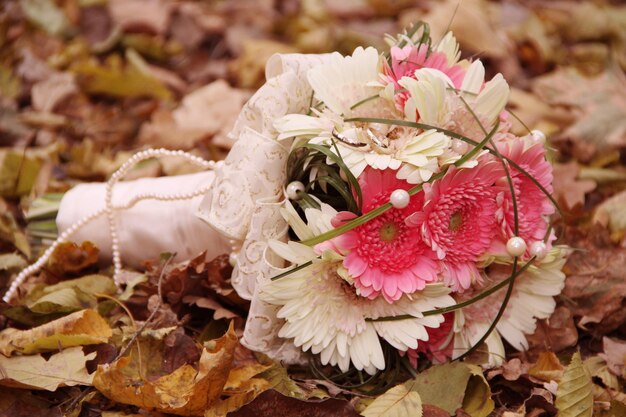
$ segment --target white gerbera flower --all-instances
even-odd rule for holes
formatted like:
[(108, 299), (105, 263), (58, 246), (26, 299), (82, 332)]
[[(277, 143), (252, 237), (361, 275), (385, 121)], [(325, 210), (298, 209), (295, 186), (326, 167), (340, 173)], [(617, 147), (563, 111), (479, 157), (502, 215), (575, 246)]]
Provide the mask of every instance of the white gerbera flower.
[(386, 117), (393, 113), (392, 105), (377, 100), (361, 105), (354, 109), (350, 108), (365, 99), (378, 95), (381, 89), (375, 85), (379, 75), (378, 69), (380, 56), (375, 48), (369, 47), (365, 49), (357, 47), (351, 56), (343, 56), (338, 53), (333, 53), (330, 62), (312, 68), (308, 73), (308, 80), (315, 93), (315, 97), (324, 103), (326, 107), (336, 114), (345, 117), (363, 116), (372, 117)]
[[(486, 341), (489, 357), (486, 367), (499, 366), (503, 361), (505, 353), (501, 338), (503, 338), (515, 348), (521, 351), (529, 348), (526, 335), (534, 333), (536, 326), (536, 320), (549, 318), (556, 306), (554, 296), (559, 295), (564, 286), (565, 275), (561, 270), (566, 260), (566, 249), (562, 247), (553, 247), (546, 257), (538, 264), (530, 266), (525, 272), (516, 278), (513, 291), (507, 307), (495, 330)], [(497, 313), (507, 289), (502, 289), (497, 292), (457, 312), (455, 325), (454, 356), (458, 357), (476, 343), (485, 334)], [(485, 280), (484, 287), (473, 294), (462, 294), (467, 298), (471, 298), (479, 292), (508, 277), (510, 273), (510, 266), (491, 265), (491, 271)]]
[[(277, 316), (285, 321), (279, 332), (279, 337), (292, 338), (295, 345), (319, 355), (322, 363), (337, 366), (343, 371), (347, 371), (351, 363), (358, 369), (372, 374), (386, 367), (380, 337), (401, 351), (416, 349), (419, 340), (428, 341), (426, 327), (437, 328), (444, 320), (442, 314), (425, 317), (421, 312), (452, 305), (454, 301), (449, 295), (449, 289), (440, 284), (427, 285), (426, 289), (404, 297), (390, 305), (383, 297), (372, 300), (357, 295), (351, 279), (342, 265), (342, 256), (329, 250), (319, 259), (313, 249), (296, 242), (271, 242), (270, 247), (279, 255), (292, 262), (300, 264), (312, 260), (312, 265), (277, 280), (267, 282), (261, 287), (260, 298), (268, 303), (281, 306)], [(298, 216), (287, 201), (284, 213), (296, 233), (303, 236), (310, 236), (331, 229), (330, 219), (334, 210), (323, 203), (321, 210), (306, 209), (307, 224), (293, 216)], [(376, 319), (407, 314), (412, 317), (394, 321), (370, 321)]]
[(455, 37), (450, 30), (438, 43), (433, 49), (436, 52), (441, 52), (445, 54), (447, 59), (448, 66), (451, 67), (457, 63), (461, 55), (459, 45)]
[[(472, 138), (483, 137), (484, 133), (467, 107), (468, 105), (487, 130), (491, 128), (508, 101), (509, 89), (508, 85), (501, 74), (497, 74), (494, 78), (483, 86), (484, 80), (484, 67), (478, 59), (470, 65), (463, 81), (461, 91), (457, 92), (448, 76), (439, 70), (428, 68), (419, 69), (415, 73), (415, 78), (403, 77), (398, 83), (407, 90), (411, 96), (405, 104), (405, 115), (409, 120), (416, 121), (419, 114), (419, 122), (448, 129)], [(459, 99), (460, 95), (466, 103)]]
[[(367, 166), (381, 170), (388, 169), (399, 170), (395, 176), (412, 184), (418, 184), (429, 180), (433, 174), (439, 171), (438, 158), (446, 152), (450, 145), (450, 139), (445, 135), (434, 130), (429, 130), (416, 135), (416, 129), (398, 127), (392, 129), (397, 137), (389, 141), (384, 153), (374, 148), (372, 143), (360, 148), (348, 146), (341, 143), (337, 143), (339, 151), (346, 165), (355, 177), (359, 176)], [(352, 129), (344, 134), (355, 135), (357, 129)], [(326, 144), (330, 140), (325, 140)], [(332, 147), (332, 151), (336, 152)]]

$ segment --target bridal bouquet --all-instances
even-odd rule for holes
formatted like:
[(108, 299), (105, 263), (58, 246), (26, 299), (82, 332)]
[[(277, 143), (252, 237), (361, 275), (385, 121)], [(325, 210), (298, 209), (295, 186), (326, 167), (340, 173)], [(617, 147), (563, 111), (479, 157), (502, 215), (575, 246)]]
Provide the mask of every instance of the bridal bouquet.
[(499, 363), (504, 354), (501, 337), (520, 350), (528, 346), (525, 335), (534, 331), (536, 318), (548, 318), (554, 308), (554, 297), (563, 288), (564, 249), (552, 246), (553, 237), (548, 218), (556, 210), (551, 200), (552, 168), (545, 156), (544, 137), (538, 130), (520, 138), (511, 133), (506, 106), (510, 89), (500, 73), (488, 81), (481, 60), (460, 60), (459, 46), (451, 32), (434, 44), (423, 24), (391, 41), (390, 51), (382, 53), (373, 48), (357, 48), (351, 56), (332, 55), (325, 64), (311, 68), (306, 75), (312, 90), (310, 110), (305, 114), (288, 114), (274, 121), (279, 140), (294, 138), (289, 151), (283, 216), (290, 228), (287, 241), (270, 240), (269, 249), (293, 266), (262, 285), (260, 299), (279, 307), (277, 317), (284, 320), (277, 335), (318, 356), (322, 364), (337, 365), (344, 373), (352, 366), (372, 374), (385, 368), (387, 347), (407, 355), (415, 366), (419, 354), (437, 363), (464, 356), (486, 342), (490, 354), (487, 364)]
[[(520, 351), (528, 346), (526, 336), (534, 331), (536, 320), (550, 317), (564, 284), (565, 247), (555, 246), (550, 220), (556, 206), (552, 198), (552, 165), (546, 160), (545, 137), (538, 130), (519, 137), (510, 132), (512, 115), (506, 108), (510, 88), (500, 74), (487, 81), (481, 60), (460, 60), (459, 46), (451, 32), (434, 43), (425, 24), (419, 23), (390, 41), (389, 51), (358, 47), (352, 55), (276, 55), (267, 63), (267, 82), (244, 107), (231, 135), (235, 142), (226, 160), (215, 163), (174, 151), (143, 150), (120, 169), (107, 184), (79, 185), (64, 196), (57, 217), (61, 240), (92, 240), (114, 261), (116, 282), (123, 287), (122, 262), (132, 265), (166, 250), (187, 258), (204, 250), (210, 258), (228, 251), (234, 268), (231, 283), (240, 296), (251, 301), (241, 344), (288, 363), (304, 363), (312, 355), (315, 363), (376, 374), (400, 359), (416, 368), (418, 360), (443, 362), (473, 355), (486, 366), (495, 366), (504, 360), (504, 340)], [(117, 183), (137, 161), (160, 156), (186, 157), (207, 172), (185, 176)], [(26, 276), (38, 269), (53, 250), (54, 244), (39, 261), (17, 277), (5, 299), (10, 299)]]

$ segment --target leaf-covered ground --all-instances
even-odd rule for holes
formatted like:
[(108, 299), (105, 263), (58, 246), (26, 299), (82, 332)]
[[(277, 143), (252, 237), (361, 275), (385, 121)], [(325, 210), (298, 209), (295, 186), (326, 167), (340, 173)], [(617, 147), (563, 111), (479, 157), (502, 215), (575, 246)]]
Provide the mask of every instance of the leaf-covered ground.
[[(104, 180), (136, 150), (152, 146), (188, 150), (206, 158), (221, 159), (232, 144), (227, 134), (242, 104), (263, 81), (265, 60), (275, 52), (351, 52), (356, 45), (380, 45), (383, 33), (395, 33), (415, 20), (426, 20), (437, 37), (450, 25), (467, 56), (480, 55), (491, 73), (502, 72), (512, 86), (511, 106), (528, 127), (547, 132), (555, 166), (555, 193), (563, 213), (555, 219), (561, 242), (575, 248), (566, 265), (567, 282), (552, 318), (539, 322), (526, 353), (509, 349), (504, 366), (486, 371), (466, 362), (433, 367), (414, 378), (400, 373), (392, 389), (378, 398), (371, 392), (350, 391), (307, 368), (286, 368), (266, 357), (254, 354), (238, 344), (248, 305), (230, 288), (228, 256), (206, 261), (202, 255), (178, 265), (165, 256), (147, 261), (143, 270), (126, 272), (127, 289), (119, 295), (110, 277), (111, 269), (97, 263), (98, 248), (82, 242), (60, 246), (41, 273), (29, 279), (11, 305), (0, 303), (0, 416), (159, 416), (168, 414), (198, 416), (400, 416), (407, 409), (422, 407), (424, 416), (591, 416), (626, 416), (626, 168), (626, 7), (618, 1), (522, 1), (450, 0), (223, 0), (3, 0), (0, 5), (0, 288), (4, 290), (19, 271), (42, 253), (51, 224), (36, 219), (35, 199), (47, 193), (64, 192), (78, 182)], [(178, 161), (147, 162), (131, 173), (134, 178), (186, 173), (191, 169)]]

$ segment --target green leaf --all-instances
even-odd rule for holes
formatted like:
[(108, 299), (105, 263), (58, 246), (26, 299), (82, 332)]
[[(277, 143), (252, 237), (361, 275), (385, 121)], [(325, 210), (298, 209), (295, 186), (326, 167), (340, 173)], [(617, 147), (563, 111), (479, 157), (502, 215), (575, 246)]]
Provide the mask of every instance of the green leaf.
[(423, 404), (429, 404), (440, 408), (453, 415), (460, 408), (473, 417), (485, 417), (494, 409), (495, 405), (491, 397), (490, 388), (482, 373), (480, 367), (459, 362), (436, 365), (421, 373), (413, 380), (408, 381), (404, 384), (409, 390), (413, 390), (419, 393)]
[(416, 391), (408, 389), (406, 385), (401, 384), (392, 388), (374, 400), (361, 414), (365, 417), (421, 417), (423, 413), (422, 408), (422, 403), (419, 395)]
[(559, 412), (559, 417), (591, 417), (593, 414), (593, 404), (592, 381), (591, 376), (581, 361), (580, 353), (576, 352), (572, 357), (571, 363), (566, 369), (558, 386), (555, 404)]

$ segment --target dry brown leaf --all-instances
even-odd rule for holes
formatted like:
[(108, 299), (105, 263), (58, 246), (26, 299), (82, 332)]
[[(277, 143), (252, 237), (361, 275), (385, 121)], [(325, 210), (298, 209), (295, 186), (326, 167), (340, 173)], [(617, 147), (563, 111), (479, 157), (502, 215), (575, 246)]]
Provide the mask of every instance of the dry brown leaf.
[(0, 391), (0, 416), (7, 417), (64, 417), (60, 407), (51, 407), (49, 402), (34, 395), (29, 391), (22, 389), (11, 389), (5, 388)]
[(560, 362), (556, 355), (552, 352), (541, 352), (537, 361), (529, 370), (529, 375), (545, 382), (555, 381), (559, 382), (563, 374), (565, 367)]
[(224, 80), (218, 80), (199, 89), (184, 97), (179, 107), (172, 112), (166, 109), (160, 108), (153, 113), (151, 121), (143, 125), (139, 136), (141, 143), (156, 146), (179, 149), (190, 149), (198, 142), (205, 139), (212, 138), (212, 144), (226, 148), (231, 148), (233, 141), (227, 136), (230, 131), (243, 105), (250, 95), (246, 92), (230, 87)]
[(626, 378), (626, 342), (605, 337), (603, 339), (603, 351), (605, 352), (599, 354), (607, 363), (608, 367), (615, 375)]
[(201, 416), (210, 404), (218, 398), (227, 380), (238, 340), (231, 323), (228, 333), (218, 339), (210, 342), (210, 347), (204, 349), (196, 368), (190, 365), (184, 365), (173, 372), (154, 379), (148, 379), (138, 371), (143, 368), (139, 363), (149, 358), (138, 359), (135, 353), (121, 358), (111, 364), (99, 366), (94, 377), (94, 385), (102, 394), (116, 402), (135, 405), (142, 408), (186, 416)]
[(624, 271), (626, 267), (626, 249), (614, 246), (609, 237), (607, 230), (597, 226), (577, 230), (578, 236), (573, 236), (568, 239), (571, 246), (577, 248), (568, 259), (564, 269), (568, 275), (562, 295), (571, 301), (568, 306), (572, 315), (581, 317), (577, 324), (581, 328), (590, 332), (597, 337), (601, 337), (622, 326), (626, 318), (626, 311), (623, 307), (623, 303), (626, 296), (626, 284), (624, 280)]
[(88, 309), (73, 313), (61, 318), (28, 330), (20, 330), (9, 328), (0, 332), (0, 353), (9, 356), (15, 352), (26, 354), (31, 354), (36, 352), (53, 351), (70, 347), (94, 344), (105, 343), (112, 335), (112, 331), (108, 324), (96, 311)]
[(578, 341), (578, 332), (575, 325), (572, 311), (564, 306), (558, 306), (555, 310), (550, 318), (546, 320), (539, 320), (535, 333), (528, 336), (529, 343), (533, 352), (542, 352), (548, 350), (558, 352), (575, 345)]
[[(542, 130), (548, 137), (558, 130), (560, 125), (571, 121), (571, 117), (566, 111), (555, 109), (542, 101), (536, 95), (514, 87), (511, 88), (507, 109), (512, 109), (517, 117), (532, 129), (537, 129)], [(513, 131), (518, 134), (523, 135), (527, 133), (526, 128), (514, 117), (509, 118), (513, 125)]]
[(240, 315), (226, 308), (216, 300), (211, 298), (205, 297), (190, 296), (183, 299), (184, 302), (190, 304), (195, 305), (201, 308), (209, 309), (214, 311), (213, 318), (214, 320), (225, 319), (231, 319), (235, 318), (240, 317)]
[(577, 162), (573, 161), (566, 164), (561, 164), (557, 163), (553, 165), (553, 170), (554, 180), (553, 184), (554, 188), (554, 195), (557, 201), (564, 203), (565, 207), (570, 209), (580, 205), (584, 205), (586, 194), (592, 191), (596, 188), (596, 183), (591, 180), (582, 180), (578, 179), (580, 168)]
[(77, 273), (91, 266), (95, 265), (98, 261), (99, 250), (92, 242), (86, 241), (79, 244), (72, 242), (63, 242), (56, 247), (49, 259), (47, 267), (56, 277), (62, 277), (68, 274)]
[(558, 70), (534, 80), (533, 85), (533, 92), (551, 106), (562, 106), (570, 111), (575, 118), (574, 123), (567, 127), (558, 138), (572, 140), (577, 157), (581, 160), (588, 160), (598, 151), (603, 151), (626, 146), (626, 97), (623, 93), (626, 89), (626, 78), (620, 69), (612, 67), (608, 68), (600, 75), (593, 78), (586, 77), (573, 68), (567, 67)]
[(115, 23), (119, 25), (125, 30), (145, 30), (157, 34), (162, 34), (166, 32), (168, 28), (171, 13), (173, 9), (173, 5), (171, 1), (167, 0), (108, 0), (109, 11)]
[(447, 0), (437, 3), (436, 7), (432, 7), (429, 13), (419, 16), (412, 14), (406, 16), (400, 23), (405, 26), (418, 20), (423, 20), (429, 23), (432, 35), (435, 41), (445, 34), (445, 30), (449, 28), (464, 48), (495, 58), (505, 58), (510, 48), (510, 44), (503, 30), (497, 25), (490, 12), (490, 3), (484, 0), (465, 0), (461, 2), (454, 0)]
[(224, 388), (221, 398), (212, 404), (206, 411), (204, 417), (220, 417), (225, 416), (230, 412), (235, 411), (251, 401), (264, 391), (272, 387), (270, 382), (262, 378), (254, 377), (272, 366), (255, 364), (238, 367), (231, 370)]
[(265, 65), (268, 59), (276, 53), (294, 53), (299, 51), (289, 45), (271, 40), (259, 39), (247, 39), (243, 44), (243, 51), (236, 61), (232, 62), (230, 69), (237, 80), (237, 86), (244, 88), (255, 88), (260, 86), (265, 79)]
[(235, 412), (229, 414), (229, 417), (247, 417), (266, 416), (285, 417), (289, 416), (310, 417), (325, 417), (329, 416), (340, 417), (355, 417), (359, 416), (352, 404), (345, 400), (333, 399), (329, 399), (321, 401), (305, 401), (284, 395), (272, 389), (264, 392), (259, 395), (250, 403)]
[(596, 209), (594, 214), (593, 221), (597, 222), (610, 229), (612, 233), (618, 235), (622, 234), (626, 229), (626, 190), (619, 193), (601, 203)]
[(224, 80), (219, 80), (198, 89), (184, 97), (179, 108), (173, 112), (173, 117), (178, 126), (182, 129), (194, 132), (199, 136), (213, 136), (213, 144), (230, 148), (233, 140), (227, 137), (242, 107), (249, 97), (249, 93), (230, 87)]
[(74, 75), (70, 73), (62, 72), (64, 73), (55, 73), (46, 79), (36, 83), (31, 90), (32, 107), (36, 110), (44, 112), (52, 112), (58, 104), (66, 98), (78, 92), (78, 88), (75, 82)]
[(0, 385), (10, 387), (55, 391), (59, 386), (91, 385), (93, 376), (88, 374), (85, 363), (96, 356), (95, 352), (85, 355), (81, 347), (71, 347), (51, 356), (46, 360), (41, 355), (25, 356), (18, 356), (10, 358), (0, 355)]

